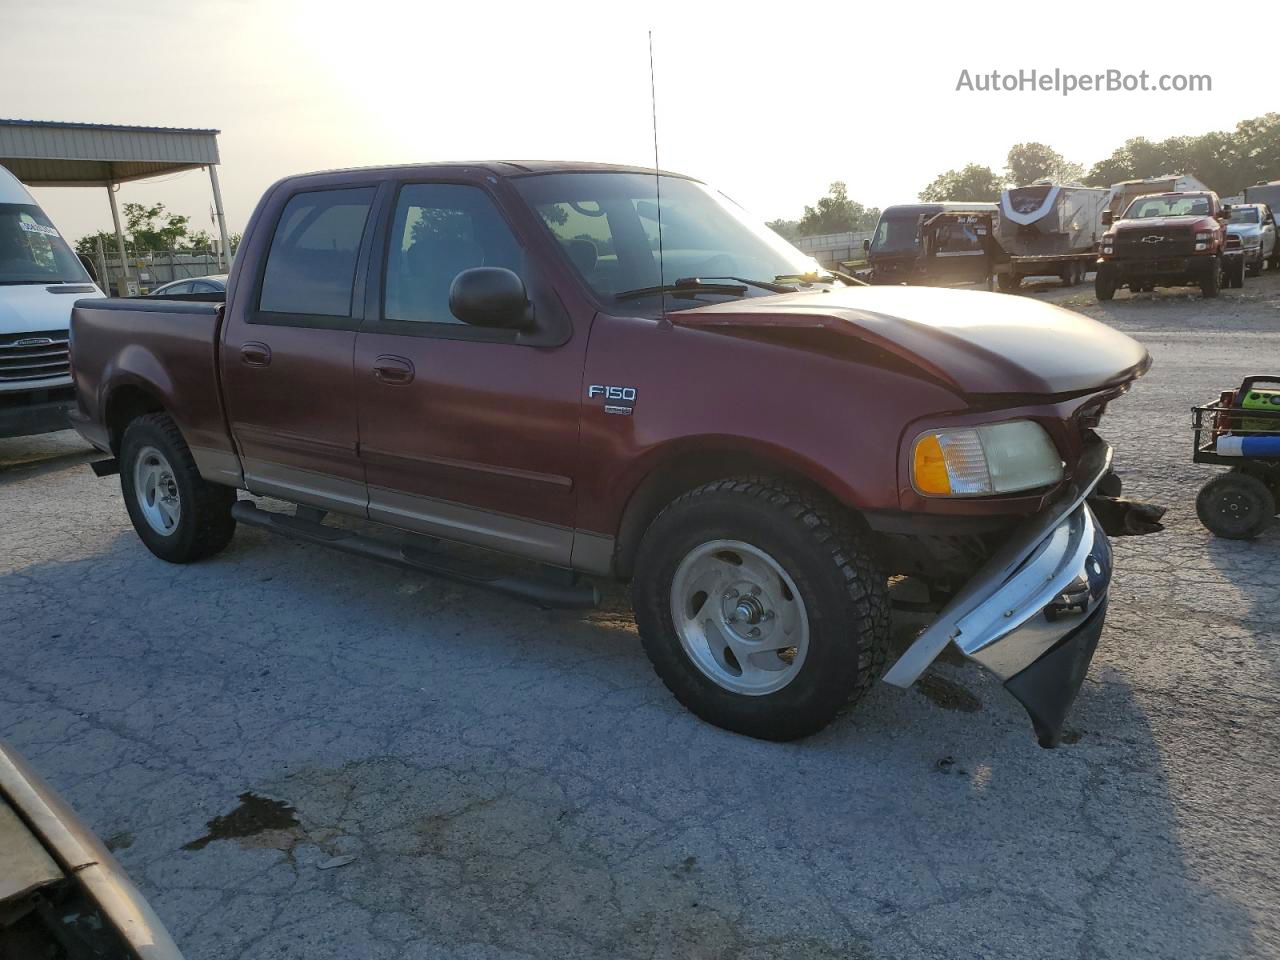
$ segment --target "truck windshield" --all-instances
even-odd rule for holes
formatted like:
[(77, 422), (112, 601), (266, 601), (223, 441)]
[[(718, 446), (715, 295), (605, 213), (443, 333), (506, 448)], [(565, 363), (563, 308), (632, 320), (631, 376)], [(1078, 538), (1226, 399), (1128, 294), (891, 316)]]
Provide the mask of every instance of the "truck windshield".
[(887, 213), (881, 217), (874, 235), (871, 249), (876, 252), (887, 253), (913, 253), (918, 249), (920, 241), (919, 236), (920, 214), (913, 212), (893, 215)]
[(0, 284), (27, 284), (89, 281), (89, 277), (77, 258), (40, 208), (34, 205), (0, 203)]
[(1176, 216), (1208, 216), (1211, 212), (1211, 202), (1207, 196), (1192, 194), (1180, 194), (1167, 196), (1141, 197), (1133, 201), (1124, 215), (1124, 219), (1139, 219)]
[[(721, 194), (694, 180), (636, 173), (584, 172), (537, 175), (513, 180), (518, 191), (539, 216), (590, 288), (607, 300), (624, 291), (635, 300), (635, 293), (652, 289), (655, 301), (661, 295), (656, 288), (683, 278), (744, 278), (752, 283), (771, 282), (780, 276), (825, 275), (819, 265)], [(661, 182), (662, 266), (659, 262), (657, 180)], [(752, 285), (742, 291), (746, 296), (767, 295), (769, 289)], [(699, 296), (716, 295), (713, 290)]]
[(1228, 218), (1230, 223), (1255, 224), (1259, 222), (1259, 215), (1257, 210), (1253, 208), (1243, 207), (1233, 207)]

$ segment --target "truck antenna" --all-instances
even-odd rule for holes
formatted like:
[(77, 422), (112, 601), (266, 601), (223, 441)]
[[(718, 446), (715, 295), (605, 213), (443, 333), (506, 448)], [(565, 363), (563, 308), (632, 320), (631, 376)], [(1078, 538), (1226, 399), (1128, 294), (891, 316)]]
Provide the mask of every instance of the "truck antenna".
[[(654, 152), (654, 168), (658, 239), (659, 266), (660, 270), (659, 287), (665, 286), (665, 266), (664, 262), (660, 183), (660, 170), (658, 144), (658, 131), (656, 115), (656, 91), (653, 52), (652, 30), (648, 30), (648, 35), (650, 80), (651, 86), (651, 106)], [(661, 314), (665, 320), (666, 314), (666, 300), (665, 291), (660, 291)]]

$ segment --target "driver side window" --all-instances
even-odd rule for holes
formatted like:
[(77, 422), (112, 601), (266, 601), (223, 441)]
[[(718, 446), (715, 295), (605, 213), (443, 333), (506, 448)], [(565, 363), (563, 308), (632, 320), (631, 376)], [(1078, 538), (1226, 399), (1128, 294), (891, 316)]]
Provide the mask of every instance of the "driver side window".
[(522, 248), (490, 198), (480, 187), (456, 184), (431, 183), (405, 185), (400, 192), (391, 231), (385, 280), (385, 320), (421, 323), (460, 324), (449, 308), (449, 291), (454, 278), (465, 269), (484, 266), (507, 268), (527, 281)]

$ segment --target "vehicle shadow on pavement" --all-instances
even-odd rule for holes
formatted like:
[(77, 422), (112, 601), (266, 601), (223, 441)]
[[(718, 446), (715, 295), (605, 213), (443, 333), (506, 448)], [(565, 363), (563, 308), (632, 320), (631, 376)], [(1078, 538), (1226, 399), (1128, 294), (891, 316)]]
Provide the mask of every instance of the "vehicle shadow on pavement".
[[(1098, 663), (1072, 716), (1076, 743), (1042, 752), (1019, 708), (989, 676), (946, 662), (936, 674), (969, 694), (978, 709), (950, 709), (920, 693), (879, 686), (847, 718), (800, 744), (772, 744), (729, 734), (694, 719), (667, 694), (646, 663), (619, 592), (594, 614), (553, 612), (243, 529), (222, 556), (181, 568), (151, 558), (120, 519), (97, 503), (50, 538), (45, 517), (19, 518), (15, 550), (0, 561), (0, 631), (6, 636), (0, 734), (12, 739), (104, 836), (131, 833), (134, 843), (119, 854), (190, 958), (392, 958), (433, 956), (810, 958), (1259, 956), (1247, 908), (1215, 894), (1211, 862), (1189, 862), (1159, 740), (1120, 667)], [(274, 833), (193, 844), (248, 791), (292, 804), (299, 825)], [(1103, 644), (1133, 644), (1143, 610), (1124, 608)], [(0, 489), (7, 510), (22, 496), (22, 484)]]

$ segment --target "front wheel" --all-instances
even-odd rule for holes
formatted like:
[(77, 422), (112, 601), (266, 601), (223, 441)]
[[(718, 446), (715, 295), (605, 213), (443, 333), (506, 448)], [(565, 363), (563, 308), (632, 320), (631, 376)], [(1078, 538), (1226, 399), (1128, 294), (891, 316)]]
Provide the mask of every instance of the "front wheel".
[(1095, 274), (1095, 294), (1098, 301), (1108, 301), (1112, 300), (1116, 291), (1116, 284), (1114, 279), (1103, 271), (1099, 269)]
[(142, 416), (129, 423), (120, 446), (120, 472), (122, 492), (131, 521), (139, 537), (155, 556), (172, 563), (187, 563), (206, 558), (226, 548), (235, 530), (235, 521), (230, 512), (237, 496), (233, 489), (205, 481), (198, 472), (193, 457), (174, 421), (167, 415), (162, 413)]
[(887, 656), (889, 625), (886, 577), (873, 559), (863, 534), (833, 505), (768, 478), (737, 478), (712, 482), (683, 495), (664, 510), (646, 532), (637, 559), (633, 598), (642, 643), (658, 675), (681, 703), (707, 722), (754, 737), (782, 741), (796, 739), (823, 729), (848, 703), (861, 697), (880, 676)]

